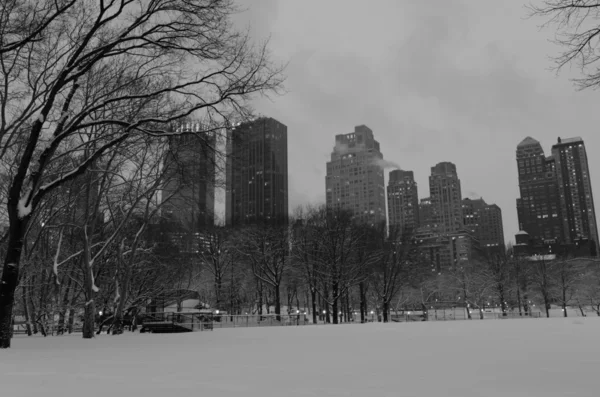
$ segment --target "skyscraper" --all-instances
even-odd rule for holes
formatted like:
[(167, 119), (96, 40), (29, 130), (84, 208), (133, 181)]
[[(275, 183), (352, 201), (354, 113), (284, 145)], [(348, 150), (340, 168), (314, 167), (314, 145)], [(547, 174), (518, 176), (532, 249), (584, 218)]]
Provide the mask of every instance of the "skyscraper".
[(419, 227), (420, 222), (419, 215), (419, 201), (418, 197), (417, 184), (414, 179), (414, 175), (413, 171), (394, 170), (389, 173), (389, 177), (387, 190), (388, 208), (388, 218), (390, 233), (393, 229), (400, 233), (413, 230)]
[(517, 211), (520, 230), (527, 232), (532, 240), (538, 243), (552, 241), (562, 241), (564, 237), (559, 197), (559, 192), (555, 168), (555, 158), (551, 156), (546, 157), (539, 141), (527, 136), (517, 147), (516, 153), (518, 168), (520, 197), (517, 201)]
[(419, 227), (424, 228), (431, 228), (433, 225), (433, 210), (430, 196), (425, 198), (421, 198), (419, 202)]
[(558, 138), (558, 142), (552, 146), (552, 153), (556, 166), (556, 173), (563, 229), (564, 243), (572, 244), (581, 239), (590, 239), (598, 246), (598, 231), (586, 150), (583, 140), (579, 137), (565, 139)]
[(373, 132), (366, 125), (355, 126), (355, 132), (347, 134), (336, 135), (336, 143), (329, 162), (327, 164), (326, 189), (326, 202), (328, 207), (351, 210), (357, 219), (366, 223), (373, 224), (386, 221), (385, 204), (385, 188), (383, 170), (379, 163), (383, 158), (379, 143), (374, 139)]
[(216, 138), (213, 132), (203, 132), (203, 127), (198, 123), (188, 123), (180, 127), (180, 132), (189, 132), (189, 134), (171, 136), (169, 142), (169, 152), (165, 162), (165, 172), (167, 176), (167, 184), (162, 193), (162, 199), (167, 200), (162, 209), (162, 213), (167, 220), (178, 223), (189, 232), (196, 232), (214, 224), (215, 145)]
[(503, 253), (505, 249), (504, 240), (504, 235), (501, 209), (495, 204), (487, 204), (482, 198), (473, 200), (465, 197), (462, 201), (463, 216), (465, 228), (478, 240), (481, 250), (485, 253)]
[(432, 208), (433, 228), (439, 233), (451, 233), (459, 231), (463, 226), (461, 185), (458, 178), (455, 164), (448, 162), (442, 162), (431, 168), (431, 175), (429, 178), (430, 196)]
[(226, 224), (233, 226), (251, 224), (288, 224), (288, 173), (287, 150), (287, 126), (272, 118), (262, 117), (255, 120), (238, 125), (228, 131), (227, 146), (226, 183)]

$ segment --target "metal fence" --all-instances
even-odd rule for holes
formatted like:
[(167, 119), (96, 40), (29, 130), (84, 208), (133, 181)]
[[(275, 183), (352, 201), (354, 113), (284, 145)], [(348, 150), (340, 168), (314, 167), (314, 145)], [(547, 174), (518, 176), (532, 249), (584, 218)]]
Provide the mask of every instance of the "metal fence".
[(295, 326), (308, 325), (309, 321), (307, 316), (303, 314), (281, 315), (267, 314), (269, 315), (239, 315), (217, 314), (208, 314), (204, 312), (159, 312), (155, 313), (147, 313), (141, 314), (142, 322), (148, 324), (157, 324), (161, 322), (175, 324), (193, 331), (221, 328), (258, 327), (283, 326)]
[[(483, 319), (479, 310), (472, 310), (470, 314), (471, 320), (502, 319), (529, 318), (541, 318), (541, 312), (504, 312), (506, 313), (483, 311)], [(464, 308), (456, 308), (454, 309), (451, 308), (447, 309), (428, 310), (427, 321), (441, 321), (464, 320), (469, 320), (469, 316)]]

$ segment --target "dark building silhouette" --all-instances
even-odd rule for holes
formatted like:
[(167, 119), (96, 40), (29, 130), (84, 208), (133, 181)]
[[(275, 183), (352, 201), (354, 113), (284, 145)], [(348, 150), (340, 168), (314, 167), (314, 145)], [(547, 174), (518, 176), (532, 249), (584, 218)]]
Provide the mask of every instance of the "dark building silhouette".
[(517, 206), (520, 230), (516, 237), (521, 241), (521, 248), (525, 246), (524, 240), (529, 239), (526, 245), (528, 250), (547, 252), (548, 247), (565, 255), (572, 250), (572, 255), (579, 255), (586, 251), (596, 255), (598, 244), (598, 234), (588, 161), (584, 143), (580, 137), (561, 139), (552, 147), (552, 155), (546, 158), (540, 143), (531, 137), (528, 137), (517, 146), (517, 158), (519, 173), (519, 182), (521, 198), (517, 199)]
[(513, 252), (515, 256), (527, 257), (533, 260), (543, 260), (566, 259), (580, 257), (597, 257), (597, 246), (593, 240), (585, 239), (579, 239), (571, 243), (562, 243), (555, 241), (540, 242), (531, 238), (528, 233), (524, 231), (520, 231), (515, 236), (515, 243), (513, 246)]
[(288, 224), (288, 172), (287, 149), (287, 126), (272, 118), (261, 117), (255, 120), (243, 123), (232, 128), (228, 132), (227, 143), (226, 186), (226, 224), (230, 226), (253, 224)]
[(526, 137), (517, 147), (516, 153), (519, 176), (519, 183), (520, 197), (517, 201), (517, 211), (520, 230), (527, 232), (530, 238), (539, 242), (562, 241), (564, 237), (561, 214), (558, 185), (556, 175), (555, 159), (551, 156), (546, 157), (540, 143), (531, 137)]
[(445, 269), (449, 269), (455, 266), (460, 266), (461, 262), (480, 259), (482, 254), (482, 250), (479, 241), (473, 233), (466, 229), (461, 229), (455, 232), (445, 233), (441, 234), (431, 228), (425, 227), (420, 227), (415, 234), (415, 242), (417, 246), (417, 250), (422, 262), (430, 265), (432, 271), (441, 272)]
[(433, 228), (442, 234), (455, 232), (463, 228), (462, 203), (461, 186), (457, 174), (456, 166), (450, 162), (442, 162), (431, 168), (431, 175), (429, 178), (430, 196), (432, 208), (432, 214)]
[(565, 139), (558, 138), (558, 142), (552, 147), (552, 155), (555, 160), (559, 196), (564, 234), (564, 244), (572, 244), (582, 239), (591, 240), (598, 246), (598, 232), (587, 154), (583, 140), (579, 137)]
[(500, 254), (505, 252), (504, 234), (501, 209), (495, 204), (487, 204), (482, 198), (478, 199), (472, 199), (466, 198), (462, 200), (462, 209), (465, 228), (478, 240), (482, 253), (496, 253)]
[(329, 162), (327, 162), (326, 189), (326, 203), (328, 207), (352, 211), (356, 220), (370, 224), (375, 224), (386, 221), (385, 202), (385, 186), (383, 170), (379, 163), (383, 158), (380, 148), (379, 142), (374, 139), (373, 132), (365, 125), (356, 126), (354, 133), (335, 135), (336, 143)]
[(387, 192), (388, 206), (388, 221), (390, 232), (395, 229), (399, 234), (416, 229), (420, 225), (419, 212), (419, 203), (417, 185), (414, 179), (414, 175), (413, 171), (394, 170), (389, 173)]
[(433, 210), (431, 201), (430, 197), (420, 199), (419, 204), (419, 227), (433, 227)]
[(162, 193), (162, 199), (166, 201), (162, 208), (163, 218), (178, 225), (187, 232), (198, 232), (214, 225), (215, 149), (216, 138), (213, 132), (203, 132), (203, 127), (198, 123), (187, 123), (179, 128), (179, 132), (189, 132), (189, 134), (177, 135), (169, 138), (169, 152), (165, 161), (165, 173), (167, 180), (166, 186)]

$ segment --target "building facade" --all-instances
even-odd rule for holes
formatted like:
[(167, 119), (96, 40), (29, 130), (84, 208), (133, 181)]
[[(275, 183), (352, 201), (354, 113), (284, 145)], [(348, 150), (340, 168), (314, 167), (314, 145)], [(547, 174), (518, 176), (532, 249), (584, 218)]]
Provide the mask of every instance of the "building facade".
[(572, 244), (580, 240), (592, 240), (598, 247), (598, 231), (588, 162), (585, 144), (580, 137), (565, 139), (558, 138), (558, 142), (552, 146), (552, 155), (555, 162), (560, 206), (562, 219), (564, 244)]
[(461, 185), (457, 173), (456, 166), (450, 162), (442, 162), (431, 168), (431, 175), (429, 179), (430, 197), (432, 209), (432, 216), (433, 228), (442, 234), (456, 232), (463, 228), (462, 203)]
[(212, 132), (205, 132), (201, 123), (187, 123), (178, 130), (184, 134), (170, 137), (169, 144), (169, 152), (165, 161), (165, 173), (167, 180), (165, 188), (162, 192), (162, 198), (165, 202), (161, 210), (164, 218), (170, 222), (178, 223), (183, 229), (189, 232), (198, 232), (214, 225), (215, 163), (216, 165), (215, 150), (216, 135)]
[(526, 237), (531, 241), (526, 245), (532, 249), (545, 251), (545, 247), (552, 247), (567, 256), (571, 250), (573, 255), (579, 255), (583, 252), (591, 252), (594, 257), (597, 253), (598, 241), (598, 231), (587, 154), (583, 140), (579, 137), (564, 139), (558, 138), (557, 142), (552, 148), (552, 155), (546, 158), (540, 143), (531, 137), (527, 137), (517, 146), (517, 157), (519, 176), (520, 197), (517, 202), (520, 231), (517, 235), (522, 242)]
[(526, 232), (531, 239), (541, 242), (562, 241), (564, 237), (560, 204), (555, 160), (553, 156), (546, 157), (540, 143), (531, 137), (526, 137), (517, 147), (516, 153), (519, 176), (519, 186), (520, 196), (517, 200), (517, 211), (520, 230)]
[(433, 226), (433, 210), (430, 196), (419, 200), (419, 227), (426, 228)]
[(227, 142), (226, 179), (226, 225), (235, 226), (253, 224), (288, 224), (288, 168), (287, 145), (287, 126), (272, 118), (262, 117), (255, 120), (239, 124), (228, 131)]
[(413, 230), (420, 226), (419, 211), (419, 203), (417, 185), (414, 179), (414, 175), (413, 171), (394, 170), (389, 173), (387, 192), (388, 208), (388, 221), (390, 233), (394, 230), (400, 233)]
[(355, 126), (355, 132), (347, 134), (336, 135), (336, 143), (329, 162), (327, 162), (326, 189), (326, 203), (329, 208), (338, 208), (351, 211), (357, 220), (370, 224), (375, 224), (386, 221), (385, 202), (385, 187), (383, 170), (379, 163), (383, 158), (379, 143), (374, 138), (373, 132), (366, 125)]
[(482, 252), (503, 254), (505, 251), (505, 247), (503, 226), (501, 209), (495, 204), (487, 204), (482, 198), (478, 199), (472, 199), (466, 198), (462, 200), (463, 220), (465, 228), (478, 240)]

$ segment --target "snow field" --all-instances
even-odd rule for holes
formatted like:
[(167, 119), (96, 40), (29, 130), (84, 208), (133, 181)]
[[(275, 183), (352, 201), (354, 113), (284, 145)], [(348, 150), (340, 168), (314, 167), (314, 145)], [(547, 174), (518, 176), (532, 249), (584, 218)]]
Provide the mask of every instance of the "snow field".
[(261, 396), (426, 396), (430, 397), (559, 396), (596, 396), (600, 363), (597, 339), (600, 334), (600, 319), (596, 317), (568, 318), (427, 322), (352, 325), (218, 329), (214, 331), (183, 334), (126, 334), (119, 336), (102, 335), (93, 340), (82, 340), (79, 335), (46, 338), (21, 336), (13, 339), (13, 348), (0, 352), (0, 380), (2, 396), (19, 397), (45, 395), (76, 396), (137, 395), (146, 397), (163, 396)]

